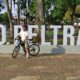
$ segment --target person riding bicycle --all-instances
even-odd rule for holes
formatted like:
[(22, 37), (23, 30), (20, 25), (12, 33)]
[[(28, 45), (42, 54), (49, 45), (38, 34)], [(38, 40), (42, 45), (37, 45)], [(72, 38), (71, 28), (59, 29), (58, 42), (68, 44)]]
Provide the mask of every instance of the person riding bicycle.
[(21, 27), (20, 33), (18, 33), (17, 37), (18, 39), (20, 35), (21, 39), (22, 42), (21, 45), (25, 54), (23, 55), (26, 55), (27, 58), (29, 58), (28, 49), (28, 26), (24, 25)]

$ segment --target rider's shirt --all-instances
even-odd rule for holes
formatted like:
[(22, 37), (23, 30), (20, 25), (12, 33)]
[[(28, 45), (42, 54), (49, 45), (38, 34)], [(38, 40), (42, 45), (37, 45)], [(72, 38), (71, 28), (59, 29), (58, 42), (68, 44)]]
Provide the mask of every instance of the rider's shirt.
[(22, 41), (25, 41), (27, 39), (28, 35), (28, 31), (25, 31), (21, 30), (19, 34), (21, 38)]

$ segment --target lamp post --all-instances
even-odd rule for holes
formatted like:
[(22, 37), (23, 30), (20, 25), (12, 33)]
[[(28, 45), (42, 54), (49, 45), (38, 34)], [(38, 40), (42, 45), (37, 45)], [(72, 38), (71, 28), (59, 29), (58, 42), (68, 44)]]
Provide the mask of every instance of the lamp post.
[(61, 30), (63, 30), (64, 25), (64, 21), (62, 21), (61, 24)]
[(78, 21), (78, 26), (80, 29), (80, 18), (78, 18), (79, 22)]

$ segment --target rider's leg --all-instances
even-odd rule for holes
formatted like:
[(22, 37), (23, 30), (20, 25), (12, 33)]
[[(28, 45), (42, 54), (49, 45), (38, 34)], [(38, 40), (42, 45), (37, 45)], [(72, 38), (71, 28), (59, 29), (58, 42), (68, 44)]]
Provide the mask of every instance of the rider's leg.
[(26, 39), (25, 43), (25, 47), (26, 53), (26, 58), (29, 58), (28, 47), (28, 43)]
[(29, 58), (28, 48), (26, 48), (26, 58)]
[(24, 55), (28, 54), (26, 52), (25, 45), (22, 46), (24, 53)]
[(26, 53), (26, 49), (24, 47), (24, 51), (23, 49), (24, 52), (24, 55), (28, 54)]

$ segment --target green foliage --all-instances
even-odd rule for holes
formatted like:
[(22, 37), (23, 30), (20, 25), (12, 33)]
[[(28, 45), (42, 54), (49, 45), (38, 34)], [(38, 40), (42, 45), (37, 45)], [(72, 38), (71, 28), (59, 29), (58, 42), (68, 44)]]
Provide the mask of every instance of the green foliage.
[(44, 3), (45, 11), (47, 12), (50, 7), (51, 7), (51, 4), (52, 0), (45, 0)]
[(44, 0), (44, 2), (45, 5), (44, 5), (47, 12), (50, 7), (51, 9), (51, 4), (55, 5), (57, 1), (58, 0)]
[(9, 25), (9, 21), (8, 14), (6, 13), (2, 14), (0, 14), (0, 23), (4, 23), (8, 25)]
[(9, 23), (9, 20), (7, 12), (6, 14), (5, 12), (2, 16), (3, 19), (5, 23)]
[(75, 11), (77, 11), (75, 12), (80, 14), (80, 5), (77, 6)]
[(64, 0), (57, 0), (57, 2), (56, 2), (54, 10), (52, 12), (52, 16), (53, 16), (55, 20), (54, 24), (60, 24), (63, 19), (64, 16), (67, 9), (67, 2)]
[(76, 4), (80, 5), (80, 0), (76, 0)]
[(71, 16), (69, 16), (73, 13), (72, 12), (71, 10), (67, 10), (67, 13), (66, 11), (65, 15), (64, 19), (63, 19), (65, 23), (69, 24), (71, 21)]
[[(80, 0), (41, 0), (43, 1), (43, 5), (44, 9), (43, 7), (44, 12), (43, 10), (44, 14), (46, 14), (45, 21), (47, 20), (51, 25), (51, 23), (54, 24), (61, 24), (61, 23), (64, 19), (66, 23), (69, 23), (71, 20), (71, 15), (75, 12), (75, 8), (77, 12), (79, 13), (80, 12), (80, 8), (78, 9), (76, 9), (76, 6), (79, 5), (80, 5)], [(29, 6), (29, 12), (31, 16), (34, 16), (36, 13), (36, 6), (37, 8), (36, 4), (36, 0), (32, 0), (32, 1)], [(20, 0), (21, 6), (22, 11), (24, 8), (26, 8), (26, 5), (24, 1), (22, 0)], [(51, 5), (54, 5), (54, 9), (52, 11), (51, 9), (51, 13), (50, 15), (48, 10), (51, 8)], [(71, 11), (72, 12), (69, 11), (70, 9)], [(74, 17), (73, 15), (72, 17)]]
[(3, 22), (2, 15), (1, 13), (0, 15), (0, 23), (2, 23)]
[(36, 12), (36, 0), (33, 0), (30, 6), (29, 7), (31, 16), (32, 14), (33, 16)]
[[(65, 20), (66, 22), (70, 22), (71, 20), (71, 16), (74, 12), (76, 8), (77, 5), (80, 4), (80, 0), (57, 0), (57, 2), (56, 2), (54, 10), (52, 12), (52, 16), (53, 16), (55, 20), (54, 24), (60, 24), (61, 22), (61, 21)], [(71, 12), (69, 10), (70, 8)], [(78, 8), (78, 10), (79, 10), (79, 9)], [(68, 11), (70, 12), (67, 12)], [(65, 18), (64, 19), (64, 17), (65, 17)]]
[(21, 4), (20, 8), (22, 9), (26, 8), (26, 4), (24, 0), (20, 0), (20, 4)]

